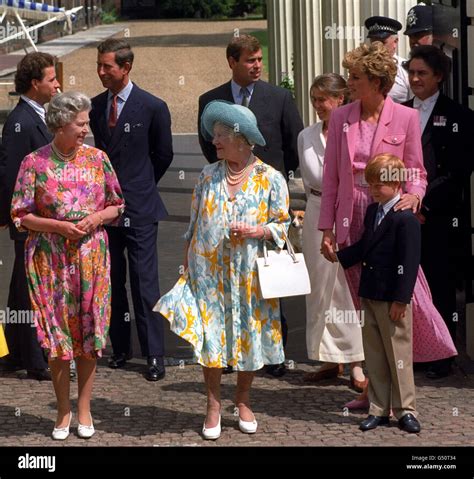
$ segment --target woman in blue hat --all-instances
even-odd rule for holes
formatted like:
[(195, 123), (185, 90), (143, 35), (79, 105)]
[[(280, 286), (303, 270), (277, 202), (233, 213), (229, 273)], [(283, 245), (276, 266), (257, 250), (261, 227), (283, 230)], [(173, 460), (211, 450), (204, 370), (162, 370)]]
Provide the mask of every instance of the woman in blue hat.
[(249, 394), (255, 372), (267, 364), (278, 364), (284, 362), (279, 305), (278, 299), (265, 300), (261, 296), (258, 283), (256, 260), (263, 250), (264, 241), (272, 241), (281, 248), (290, 222), (288, 210), (289, 196), (285, 178), (276, 170), (252, 155), (253, 144), (265, 146), (265, 141), (257, 126), (256, 118), (248, 108), (221, 100), (209, 102), (203, 112), (201, 120), (201, 131), (216, 147), (218, 162), (205, 166), (201, 173), (193, 194), (189, 227), (186, 233), (185, 271), (171, 291), (162, 297), (154, 308), (169, 320), (172, 331), (192, 344), (197, 362), (202, 365), (207, 392), (207, 413), (202, 432), (205, 439), (217, 439), (221, 432), (221, 411), (220, 382), (223, 369), (230, 365), (238, 372), (235, 402), (239, 415), (239, 429), (245, 433), (256, 433), (257, 422), (251, 410)]

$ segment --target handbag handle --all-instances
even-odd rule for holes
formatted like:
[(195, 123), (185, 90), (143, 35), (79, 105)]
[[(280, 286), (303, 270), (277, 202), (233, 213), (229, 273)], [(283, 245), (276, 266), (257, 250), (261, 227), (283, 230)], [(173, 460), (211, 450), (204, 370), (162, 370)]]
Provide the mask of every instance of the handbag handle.
[[(294, 263), (298, 263), (294, 249), (285, 230), (283, 230), (283, 235), (287, 247), (287, 251), (293, 260)], [(264, 240), (263, 248), (264, 266), (269, 266), (268, 261), (268, 253), (266, 245), (266, 241)]]

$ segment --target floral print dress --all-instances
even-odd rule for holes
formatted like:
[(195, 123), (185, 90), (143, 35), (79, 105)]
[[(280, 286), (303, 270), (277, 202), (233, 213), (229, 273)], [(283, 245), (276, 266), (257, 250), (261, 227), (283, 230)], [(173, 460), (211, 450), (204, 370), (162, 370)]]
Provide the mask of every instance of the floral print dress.
[(228, 193), (225, 177), (225, 162), (221, 161), (207, 166), (203, 169), (193, 194), (189, 229), (184, 238), (190, 242), (188, 253), (188, 268), (171, 290), (159, 300), (154, 308), (169, 320), (172, 331), (193, 345), (196, 361), (205, 367), (224, 368), (230, 364), (236, 371), (254, 371), (262, 368), (264, 364), (278, 364), (284, 361), (279, 304), (279, 299), (264, 300), (261, 296), (258, 282), (256, 260), (263, 251), (263, 241), (258, 239), (236, 239), (230, 235), (230, 224), (235, 221), (252, 222), (256, 225), (266, 225), (271, 232), (274, 242), (281, 248), (284, 244), (284, 237), (290, 222), (288, 211), (289, 197), (286, 182), (282, 175), (271, 167), (258, 160), (247, 180), (233, 198)]
[[(96, 230), (78, 240), (69, 240), (60, 234), (28, 230), (29, 234), (25, 244), (25, 261), (27, 278), (37, 334), (41, 347), (46, 350), (50, 359), (70, 360), (77, 357), (92, 359), (99, 357), (106, 344), (111, 310), (110, 262), (107, 233), (100, 225)], [(69, 161), (63, 161), (55, 156), (49, 144), (25, 157), (21, 165), (12, 201), (11, 216), (17, 228), (21, 229), (22, 218), (31, 213), (41, 217), (77, 223), (86, 216), (113, 205), (123, 212), (124, 204), (122, 193), (116, 175), (106, 154), (100, 150), (86, 145), (80, 147), (75, 157)]]

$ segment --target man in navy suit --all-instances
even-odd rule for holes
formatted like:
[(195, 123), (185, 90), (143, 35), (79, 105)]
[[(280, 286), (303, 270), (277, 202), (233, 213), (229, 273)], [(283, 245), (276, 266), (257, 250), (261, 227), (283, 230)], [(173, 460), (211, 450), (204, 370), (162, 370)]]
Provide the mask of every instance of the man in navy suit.
[[(456, 341), (457, 308), (456, 299), (456, 278), (469, 262), (471, 255), (469, 224), (469, 181), (472, 171), (474, 148), (474, 137), (472, 133), (474, 114), (471, 110), (455, 102), (440, 91), (441, 85), (450, 75), (450, 60), (443, 51), (432, 45), (419, 45), (411, 51), (409, 60), (405, 65), (415, 97), (405, 105), (419, 110), (422, 135), (423, 158), (428, 184), (418, 216), (422, 225), (422, 248), (421, 265), (426, 276), (432, 295), (434, 304), (442, 316), (451, 334), (453, 341)], [(453, 357), (431, 363), (426, 376), (434, 380), (450, 374)]]
[[(2, 132), (2, 142), (0, 150), (0, 225), (8, 225), (11, 239), (15, 242), (15, 256), (8, 298), (8, 307), (10, 311), (30, 311), (31, 307), (25, 270), (24, 255), (24, 245), (28, 233), (19, 233), (10, 219), (10, 207), (14, 188), (21, 163), (25, 156), (51, 142), (52, 138), (46, 127), (44, 106), (57, 92), (60, 86), (56, 78), (54, 57), (46, 53), (35, 52), (26, 55), (19, 63), (15, 77), (15, 91), (21, 95), (18, 104), (8, 116)], [(43, 353), (36, 336), (36, 329), (30, 324), (22, 324), (6, 323), (5, 333), (10, 352), (7, 363), (12, 369), (21, 368), (27, 369), (28, 376), (40, 380), (51, 380)]]
[(129, 44), (122, 39), (108, 39), (98, 46), (97, 72), (106, 91), (92, 99), (92, 109), (90, 115), (91, 125), (96, 147), (106, 151), (116, 172), (124, 195), (126, 208), (121, 220), (121, 227), (107, 227), (111, 257), (112, 298), (112, 313), (110, 331), (113, 353), (109, 361), (109, 368), (121, 368), (131, 356), (130, 319), (126, 288), (126, 270), (125, 249), (128, 257), (130, 283), (135, 316), (142, 355), (147, 358), (146, 380), (157, 381), (164, 377), (165, 371), (163, 359), (164, 349), (163, 318), (151, 310), (159, 297), (157, 243), (158, 221), (166, 217), (167, 212), (158, 192), (157, 184), (171, 164), (173, 157), (170, 111), (164, 101), (141, 89), (129, 79), (134, 57)]
[[(225, 100), (246, 106), (256, 115), (258, 127), (266, 141), (266, 146), (255, 146), (254, 152), (256, 156), (282, 173), (287, 178), (292, 176), (299, 165), (297, 149), (297, 141), (298, 135), (304, 126), (291, 94), (289, 90), (276, 86), (260, 80), (263, 66), (261, 45), (258, 39), (250, 35), (243, 34), (234, 37), (227, 47), (226, 54), (227, 60), (232, 72), (232, 79), (228, 82), (201, 95), (199, 99), (198, 127), (199, 141), (204, 155), (210, 163), (217, 162), (216, 150), (212, 142), (206, 140), (201, 133), (200, 121), (203, 110), (208, 103), (214, 100)], [(269, 373), (277, 377), (283, 375), (285, 371), (284, 364), (280, 365), (270, 365), (266, 368)], [(288, 327), (283, 313), (281, 317), (283, 337), (283, 344), (286, 345)], [(228, 367), (225, 373), (231, 372), (232, 368)]]
[(268, 83), (260, 80), (263, 66), (262, 59), (262, 50), (258, 39), (249, 35), (242, 35), (233, 38), (226, 50), (227, 61), (232, 71), (232, 79), (228, 82), (201, 95), (199, 99), (198, 129), (201, 148), (207, 160), (212, 163), (217, 161), (216, 151), (212, 142), (205, 140), (201, 133), (200, 122), (201, 116), (205, 106), (212, 100), (225, 100), (246, 106), (256, 115), (259, 129), (267, 142), (265, 147), (255, 146), (254, 153), (259, 158), (279, 171), (288, 178), (290, 171), (294, 173), (298, 166), (297, 139), (299, 133), (304, 127), (295, 103), (289, 90)]
[(364, 221), (365, 230), (360, 240), (334, 254), (332, 259), (340, 262), (345, 269), (361, 262), (362, 266), (359, 290), (363, 317), (362, 327), (365, 358), (369, 376), (368, 397), (370, 402), (369, 417), (360, 423), (360, 430), (366, 431), (389, 423), (390, 408), (398, 419), (400, 428), (411, 433), (418, 433), (421, 428), (416, 418), (415, 389), (412, 359), (412, 320), (411, 301), (420, 263), (421, 236), (419, 221), (410, 209), (394, 211), (393, 207), (401, 198), (401, 182), (405, 178), (403, 162), (396, 156), (389, 154), (380, 154), (370, 160), (365, 169), (365, 176), (371, 195), (377, 202), (368, 206)]

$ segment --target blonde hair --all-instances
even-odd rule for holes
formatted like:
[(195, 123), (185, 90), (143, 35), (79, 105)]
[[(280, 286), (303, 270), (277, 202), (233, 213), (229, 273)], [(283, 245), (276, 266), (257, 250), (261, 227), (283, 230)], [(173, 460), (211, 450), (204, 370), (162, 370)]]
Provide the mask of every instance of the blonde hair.
[(397, 65), (395, 59), (380, 41), (375, 41), (369, 45), (364, 44), (345, 54), (342, 66), (347, 69), (351, 69), (355, 68), (359, 69), (368, 76), (370, 80), (376, 79), (380, 79), (380, 91), (385, 97), (393, 86), (397, 72)]
[(368, 184), (381, 183), (393, 186), (401, 184), (406, 176), (405, 166), (402, 160), (396, 156), (388, 153), (383, 153), (375, 156), (367, 163), (364, 174)]

